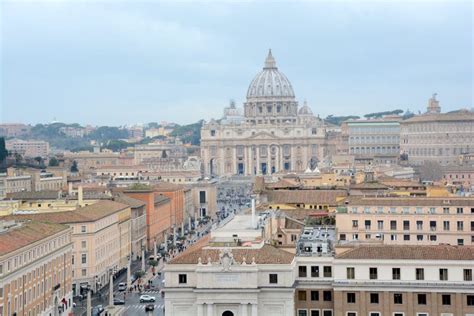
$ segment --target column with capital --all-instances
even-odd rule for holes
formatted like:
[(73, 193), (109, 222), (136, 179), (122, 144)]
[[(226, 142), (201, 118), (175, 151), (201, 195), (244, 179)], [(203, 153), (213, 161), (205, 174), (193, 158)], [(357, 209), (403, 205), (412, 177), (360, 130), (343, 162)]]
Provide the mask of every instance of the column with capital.
[(207, 305), (207, 316), (214, 316), (214, 307), (213, 303), (209, 303), (205, 304)]
[(247, 148), (247, 162), (248, 166), (247, 173), (249, 175), (253, 175), (253, 163), (252, 148), (253, 147), (249, 146)]
[(197, 316), (204, 316), (204, 308), (203, 304), (197, 304)]
[(232, 151), (232, 174), (234, 175), (238, 173), (237, 162), (237, 157), (236, 159), (237, 154), (236, 145), (234, 145)]
[(259, 175), (261, 174), (260, 165), (260, 149), (259, 145), (256, 145), (256, 166), (257, 170), (256, 174)]
[(248, 304), (246, 303), (241, 303), (240, 308), (240, 312), (241, 310), (240, 315), (243, 316), (248, 316)]
[(271, 160), (270, 145), (266, 145), (267, 157), (267, 174), (271, 174), (272, 173), (271, 166), (272, 168)]
[(251, 316), (258, 316), (258, 305), (256, 304), (251, 304)]

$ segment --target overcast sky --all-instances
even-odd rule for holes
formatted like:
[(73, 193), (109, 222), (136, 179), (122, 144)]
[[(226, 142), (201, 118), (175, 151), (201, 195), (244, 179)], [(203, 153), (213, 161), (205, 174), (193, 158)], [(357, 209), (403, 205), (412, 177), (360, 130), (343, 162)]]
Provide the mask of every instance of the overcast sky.
[(241, 106), (252, 78), (261, 70), (268, 48), (272, 48), (278, 67), (290, 80), (300, 104), (306, 99), (315, 114), (322, 116), (360, 114), (399, 108), (423, 111), (431, 94), (437, 91), (443, 112), (473, 106), (473, 1), (326, 1), (291, 2), (287, 1), (231, 1), (207, 2), (175, 1), (38, 1), (2, 1), (0, 5), (1, 35), (1, 104), (0, 121), (35, 123), (56, 120), (69, 123), (75, 122), (104, 125), (118, 125), (167, 120), (182, 123), (221, 117), (223, 108), (232, 98)]

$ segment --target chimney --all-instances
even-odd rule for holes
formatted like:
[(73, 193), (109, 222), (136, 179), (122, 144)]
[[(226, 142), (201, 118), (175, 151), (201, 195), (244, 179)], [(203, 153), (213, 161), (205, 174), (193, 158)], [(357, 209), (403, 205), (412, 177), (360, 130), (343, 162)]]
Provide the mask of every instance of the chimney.
[(81, 208), (84, 204), (83, 199), (83, 190), (82, 186), (79, 186), (78, 189), (78, 204)]
[(255, 198), (252, 198), (251, 202), (252, 214), (252, 228), (256, 228), (255, 210)]

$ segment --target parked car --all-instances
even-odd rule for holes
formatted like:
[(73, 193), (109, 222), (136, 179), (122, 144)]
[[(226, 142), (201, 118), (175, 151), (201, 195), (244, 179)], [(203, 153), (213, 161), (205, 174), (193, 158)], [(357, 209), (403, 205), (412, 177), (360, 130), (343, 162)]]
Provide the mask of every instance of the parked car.
[(125, 305), (125, 300), (119, 299), (115, 298), (117, 299), (114, 299), (114, 305)]
[(118, 289), (119, 291), (123, 291), (127, 290), (127, 284), (123, 282), (120, 282), (118, 285)]
[(140, 298), (140, 303), (147, 302), (154, 302), (156, 301), (155, 297), (148, 295), (141, 295)]
[(154, 310), (154, 306), (153, 304), (149, 304), (145, 306), (145, 312), (152, 311)]

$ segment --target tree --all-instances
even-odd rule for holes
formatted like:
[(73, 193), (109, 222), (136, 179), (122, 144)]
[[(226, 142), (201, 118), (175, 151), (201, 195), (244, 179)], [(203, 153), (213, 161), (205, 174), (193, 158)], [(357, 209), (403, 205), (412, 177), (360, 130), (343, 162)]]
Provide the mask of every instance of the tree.
[(70, 169), (71, 172), (75, 173), (79, 171), (77, 164), (78, 163), (74, 160)]
[(6, 150), (5, 139), (4, 137), (0, 137), (0, 172), (5, 172), (6, 170), (6, 159), (8, 155), (8, 151)]
[(52, 157), (49, 161), (48, 166), (50, 167), (54, 167), (59, 166), (59, 162), (56, 157)]
[(139, 271), (135, 271), (134, 274), (135, 278), (138, 280), (140, 281), (138, 283), (140, 284), (141, 283), (141, 279), (145, 274), (146, 273), (142, 270), (137, 270)]
[(155, 273), (155, 269), (157, 265), (158, 267), (158, 261), (156, 260), (149, 260), (149, 263), (151, 267), (152, 265), (152, 270), (153, 274)]

